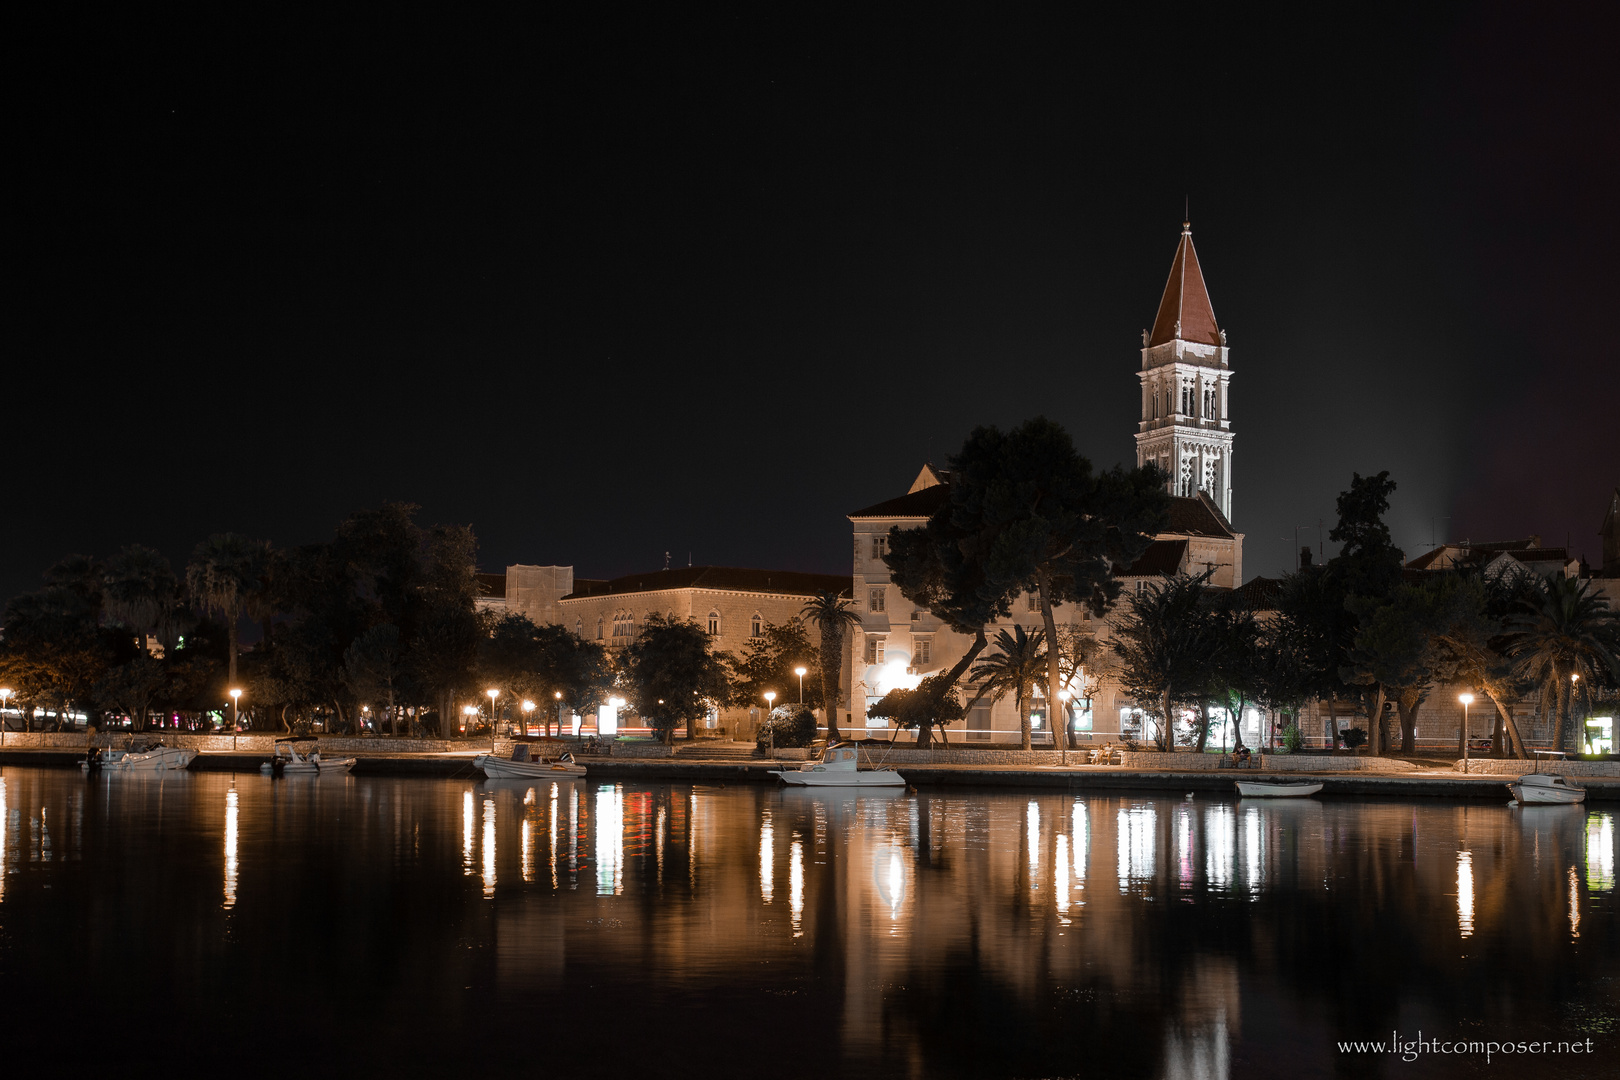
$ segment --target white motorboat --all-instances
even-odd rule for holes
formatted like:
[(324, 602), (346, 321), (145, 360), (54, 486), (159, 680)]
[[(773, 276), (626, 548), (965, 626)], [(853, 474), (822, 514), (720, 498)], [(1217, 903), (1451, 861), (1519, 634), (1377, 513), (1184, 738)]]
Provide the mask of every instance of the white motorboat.
[(166, 746), (157, 741), (136, 740), (126, 750), (105, 750), (98, 748), (91, 750), (86, 760), (80, 763), (81, 771), (88, 773), (93, 771), (114, 772), (161, 772), (187, 769), (196, 756), (198, 751)]
[(904, 787), (907, 781), (893, 769), (859, 769), (858, 748), (847, 744), (837, 744), (826, 748), (819, 760), (807, 763), (797, 769), (784, 769), (771, 773), (789, 785), (813, 787)]
[(1574, 804), (1583, 802), (1586, 797), (1585, 789), (1569, 783), (1566, 777), (1558, 774), (1529, 774), (1519, 777), (1518, 781), (1507, 785), (1519, 805)]
[(1256, 781), (1236, 781), (1236, 786), (1241, 797), (1307, 797), (1315, 794), (1323, 788), (1323, 782), (1278, 782)]
[(291, 775), (324, 775), (345, 774), (353, 767), (357, 759), (353, 758), (322, 759), (318, 749), (313, 748), (306, 752), (300, 752), (296, 744), (315, 742), (312, 738), (291, 737), (276, 740), (272, 760), (261, 765), (260, 771), (274, 776)]
[(493, 754), (481, 754), (474, 758), (474, 766), (483, 771), (486, 777), (492, 779), (566, 779), (585, 776), (586, 767), (576, 762), (571, 752), (564, 750), (558, 757), (548, 758), (536, 753), (529, 744), (520, 742), (515, 746), (510, 758), (501, 758)]

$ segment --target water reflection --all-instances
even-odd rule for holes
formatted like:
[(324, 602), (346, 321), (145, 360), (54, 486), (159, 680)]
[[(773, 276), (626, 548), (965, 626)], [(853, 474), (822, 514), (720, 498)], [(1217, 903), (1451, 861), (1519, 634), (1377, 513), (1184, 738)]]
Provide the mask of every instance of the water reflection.
[[(9, 984), (53, 986), (59, 970), (135, 1001), (180, 988), (176, 1009), (204, 1011), (250, 948), (267, 998), (307, 997), (306, 1007), (333, 1016), (365, 999), (380, 1030), (411, 1046), (416, 1001), (435, 1000), (458, 1032), (480, 1032), (492, 1064), (522, 1062), (519, 1041), (533, 1015), (633, 1005), (676, 1075), (726, 1076), (729, 1067), (703, 1035), (721, 1015), (748, 1040), (798, 1024), (828, 1036), (797, 1054), (791, 1073), (849, 1076), (1036, 1076), (1223, 1077), (1284, 1045), (1304, 1076), (1338, 1069), (1325, 1032), (1387, 1033), (1418, 1000), (1435, 1024), (1509, 1025), (1526, 1039), (1577, 1016), (1614, 1014), (1613, 985), (1602, 978), (1620, 945), (1614, 896), (1615, 831), (1612, 811), (1339, 802), (1286, 805), (1112, 796), (802, 792), (639, 783), (465, 784), (358, 779), (351, 785), (290, 785), (201, 774), (180, 785), (104, 783), (9, 768), (0, 781), (0, 963)], [(645, 1069), (645, 1041), (609, 1039), (555, 1050), (558, 1074)], [(313, 916), (346, 954), (344, 978), (318, 984), (284, 947)], [(106, 941), (165, 943), (123, 959)]]
[(1607, 812), (1591, 813), (1587, 821), (1586, 844), (1587, 879), (1589, 891), (1597, 894), (1613, 889), (1615, 881), (1615, 832), (1613, 815)]
[(224, 880), (223, 887), (224, 899), (223, 906), (228, 909), (236, 905), (238, 826), (239, 804), (238, 791), (233, 787), (226, 794), (226, 807), (224, 849)]
[(605, 785), (598, 790), (596, 800), (596, 830), (595, 853), (597, 865), (597, 895), (619, 895), (624, 887), (621, 878), (624, 855), (624, 793), (622, 785)]
[(1457, 898), (1458, 922), (1461, 937), (1466, 938), (1473, 936), (1474, 926), (1474, 887), (1472, 857), (1472, 852), (1464, 850), (1457, 853)]

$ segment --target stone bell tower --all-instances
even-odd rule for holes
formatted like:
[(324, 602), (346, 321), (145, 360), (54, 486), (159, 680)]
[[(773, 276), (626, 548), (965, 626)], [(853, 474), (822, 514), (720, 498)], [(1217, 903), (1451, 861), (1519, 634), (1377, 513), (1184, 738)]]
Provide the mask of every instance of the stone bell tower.
[(1227, 335), (1216, 322), (1191, 236), (1190, 223), (1184, 223), (1168, 281), (1151, 331), (1143, 331), (1141, 357), (1142, 416), (1136, 436), (1138, 465), (1155, 463), (1169, 475), (1168, 492), (1179, 497), (1206, 493), (1230, 522), (1232, 511), (1232, 434), (1229, 416), (1229, 369)]

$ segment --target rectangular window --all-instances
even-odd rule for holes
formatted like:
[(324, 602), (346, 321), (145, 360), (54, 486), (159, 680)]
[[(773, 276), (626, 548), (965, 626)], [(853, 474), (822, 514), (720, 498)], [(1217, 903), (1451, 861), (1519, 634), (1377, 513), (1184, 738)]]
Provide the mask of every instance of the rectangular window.
[(914, 638), (915, 651), (914, 660), (914, 666), (921, 668), (931, 666), (931, 638)]
[(866, 644), (866, 662), (870, 664), (883, 664), (885, 660), (885, 638), (881, 636), (868, 636)]
[(873, 536), (871, 543), (871, 555), (873, 560), (882, 560), (887, 552), (887, 537), (881, 536)]
[(1027, 610), (1030, 612), (1038, 612), (1040, 609), (1039, 592), (1030, 592), (1027, 597)]
[(869, 611), (876, 613), (881, 613), (885, 611), (885, 599), (886, 589), (881, 587), (869, 589)]

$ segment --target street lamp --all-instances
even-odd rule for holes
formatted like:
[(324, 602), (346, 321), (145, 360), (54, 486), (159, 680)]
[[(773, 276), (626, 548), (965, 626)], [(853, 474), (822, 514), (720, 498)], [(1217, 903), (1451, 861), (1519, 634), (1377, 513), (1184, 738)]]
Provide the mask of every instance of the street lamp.
[(524, 734), (528, 735), (531, 715), (536, 706), (532, 700), (524, 700), (521, 705), (522, 710), (524, 714)]
[(774, 727), (772, 723), (770, 714), (776, 695), (775, 691), (766, 691), (763, 696), (767, 702), (767, 714), (765, 720), (767, 727), (770, 751), (771, 756), (774, 760)]
[(554, 696), (556, 704), (555, 708), (557, 716), (558, 736), (561, 737), (562, 718), (561, 713), (563, 694), (559, 691), (555, 691)]
[(237, 738), (239, 731), (239, 699), (242, 693), (241, 688), (231, 688), (229, 694), (233, 703), (233, 753), (237, 748)]
[(497, 724), (496, 721), (496, 701), (499, 696), (499, 689), (488, 689), (485, 694), (491, 699), (491, 719), (492, 753), (495, 749), (495, 740)]
[(1469, 772), (1469, 749), (1468, 710), (1475, 697), (1471, 693), (1465, 692), (1459, 695), (1459, 700), (1464, 708), (1464, 716), (1463, 720), (1464, 770), (1465, 775)]
[(804, 677), (807, 673), (807, 668), (803, 666), (799, 666), (794, 669), (794, 673), (798, 676), (799, 682), (799, 703), (803, 705), (803, 681)]
[(476, 717), (478, 710), (476, 706), (468, 705), (463, 708), (463, 734), (467, 732), (468, 727), (472, 722), (472, 718)]
[(9, 687), (0, 687), (0, 746), (4, 745), (4, 736), (6, 725), (4, 716), (4, 712), (8, 705), (9, 697), (14, 693)]

